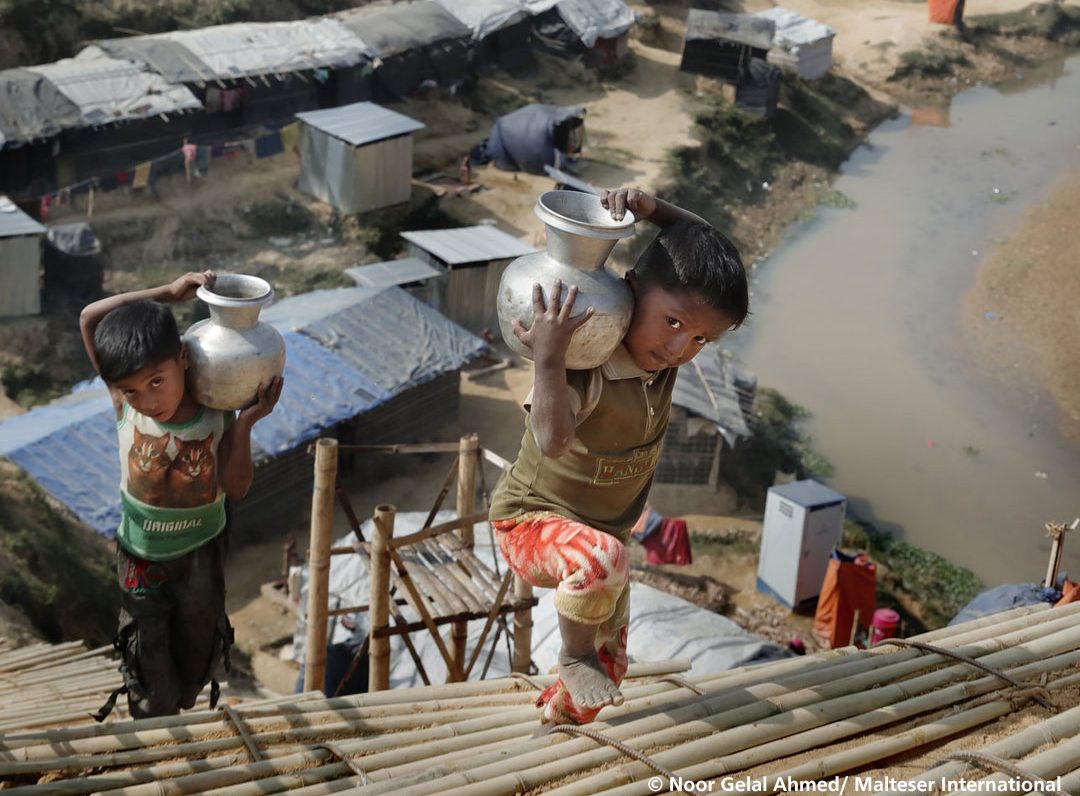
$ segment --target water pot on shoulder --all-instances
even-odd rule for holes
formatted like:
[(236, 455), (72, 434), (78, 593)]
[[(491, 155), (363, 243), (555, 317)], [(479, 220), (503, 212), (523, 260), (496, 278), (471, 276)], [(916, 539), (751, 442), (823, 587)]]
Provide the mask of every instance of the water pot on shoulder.
[(628, 210), (623, 219), (616, 222), (595, 195), (572, 191), (550, 191), (541, 195), (533, 209), (547, 229), (546, 250), (517, 258), (506, 268), (500, 282), (498, 312), (501, 332), (510, 349), (531, 360), (533, 352), (513, 334), (512, 322), (517, 319), (528, 329), (533, 319), (532, 290), (534, 284), (539, 282), (544, 292), (545, 305), (550, 302), (552, 288), (556, 278), (562, 281), (562, 299), (573, 284), (579, 289), (573, 312), (577, 315), (591, 305), (595, 310), (593, 317), (575, 331), (567, 353), (567, 368), (577, 370), (597, 367), (609, 358), (626, 334), (633, 310), (633, 296), (626, 282), (606, 267), (605, 262), (618, 240), (633, 235), (634, 217)]
[(285, 345), (281, 336), (272, 325), (258, 320), (261, 309), (273, 299), (273, 291), (269, 283), (258, 277), (235, 274), (220, 274), (211, 289), (200, 285), (196, 295), (209, 306), (210, 318), (193, 324), (184, 334), (189, 360), (188, 385), (194, 397), (201, 404), (214, 409), (235, 410), (244, 407), (256, 397), (259, 386), (282, 374), (285, 361)]

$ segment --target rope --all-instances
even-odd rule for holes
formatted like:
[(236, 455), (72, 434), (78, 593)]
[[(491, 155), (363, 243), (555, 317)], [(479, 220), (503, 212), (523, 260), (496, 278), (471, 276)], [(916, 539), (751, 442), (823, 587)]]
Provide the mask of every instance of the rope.
[(242, 739), (254, 762), (260, 762), (265, 760), (264, 756), (258, 748), (248, 729), (241, 718), (230, 705), (225, 705), (220, 708), (235, 728)]
[[(888, 638), (875, 643), (875, 647), (884, 644), (893, 644), (915, 648), (925, 652), (929, 652), (951, 658), (966, 663), (1002, 680), (1017, 689), (1027, 689), (1028, 685), (1017, 680), (1001, 671), (963, 654), (922, 642), (907, 639), (893, 638)], [(1033, 694), (1031, 698), (1039, 704), (1048, 710), (1053, 710), (1052, 704), (1045, 698), (1037, 694)]]
[(670, 781), (675, 779), (676, 775), (671, 771), (663, 767), (644, 754), (628, 746), (621, 741), (589, 728), (573, 725), (558, 725), (549, 729), (548, 733), (563, 733), (584, 736), (607, 745), (644, 764), (662, 776), (667, 777)]
[(323, 748), (343, 762), (356, 775), (360, 781), (361, 785), (366, 786), (372, 784), (366, 773), (358, 764), (354, 758), (342, 750), (333, 742), (326, 741), (316, 745), (315, 748)]
[[(1016, 778), (1039, 784), (1048, 784), (1048, 781), (1021, 768), (1012, 762), (984, 752), (972, 751), (959, 751), (947, 754), (943, 760), (954, 760), (979, 764), (984, 766), (1012, 776)], [(1068, 796), (1060, 791), (1048, 789), (1044, 791), (1039, 791), (1055, 796)]]
[(657, 678), (658, 681), (668, 682), (689, 690), (697, 695), (702, 696), (707, 693), (691, 682), (680, 676), (672, 674)]
[(534, 688), (541, 692), (545, 690), (547, 686), (540, 685), (527, 674), (519, 672), (510, 672), (509, 677), (521, 680), (525, 682)]

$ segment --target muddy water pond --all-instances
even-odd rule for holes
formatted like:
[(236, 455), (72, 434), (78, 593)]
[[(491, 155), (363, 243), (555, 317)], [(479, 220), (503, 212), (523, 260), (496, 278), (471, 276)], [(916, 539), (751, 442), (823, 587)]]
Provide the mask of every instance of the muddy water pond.
[[(979, 87), (955, 96), (950, 107), (909, 111), (879, 127), (845, 165), (834, 187), (856, 203), (849, 209), (820, 208), (814, 218), (799, 225), (755, 273), (752, 319), (730, 342), (762, 384), (774, 387), (812, 413), (804, 427), (835, 470), (828, 484), (849, 497), (849, 512), (971, 569), (988, 583), (1041, 581), (1050, 549), (1043, 524), (1080, 517), (1080, 447), (1059, 435), (1051, 397), (1029, 377), (1017, 350), (1002, 351), (997, 362), (970, 356), (965, 339), (973, 322), (964, 311), (964, 298), (985, 255), (1017, 228), (1027, 210), (1043, 198), (1056, 176), (1080, 163), (1080, 58), (1073, 55), (996, 88)], [(1080, 530), (1068, 540), (1064, 564), (1074, 578), (1080, 576)], [(995, 323), (993, 306), (975, 322)]]

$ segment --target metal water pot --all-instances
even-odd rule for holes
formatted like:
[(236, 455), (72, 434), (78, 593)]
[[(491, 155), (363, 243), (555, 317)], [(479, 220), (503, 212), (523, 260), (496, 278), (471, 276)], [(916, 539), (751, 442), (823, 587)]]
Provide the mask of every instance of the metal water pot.
[(195, 294), (209, 306), (210, 318), (193, 324), (182, 336), (187, 345), (189, 362), (188, 386), (197, 402), (212, 409), (235, 410), (248, 405), (257, 395), (258, 387), (283, 373), (285, 358), (285, 341), (274, 327), (258, 320), (261, 309), (273, 299), (273, 291), (269, 283), (258, 277), (235, 274), (220, 274), (211, 289), (200, 285)]
[(537, 282), (543, 288), (545, 304), (550, 303), (553, 284), (556, 279), (562, 280), (562, 299), (574, 284), (579, 290), (573, 309), (575, 316), (590, 306), (595, 308), (594, 316), (574, 332), (567, 354), (567, 368), (577, 370), (596, 368), (608, 359), (626, 334), (633, 310), (633, 297), (627, 282), (605, 267), (605, 262), (618, 240), (633, 235), (634, 216), (628, 210), (623, 219), (616, 222), (595, 195), (573, 191), (550, 191), (541, 195), (533, 209), (547, 229), (546, 251), (525, 255), (511, 262), (502, 275), (498, 297), (498, 311), (501, 333), (510, 349), (527, 358), (532, 359), (532, 351), (517, 339), (512, 330), (513, 320), (518, 320), (528, 329), (533, 320), (532, 287)]

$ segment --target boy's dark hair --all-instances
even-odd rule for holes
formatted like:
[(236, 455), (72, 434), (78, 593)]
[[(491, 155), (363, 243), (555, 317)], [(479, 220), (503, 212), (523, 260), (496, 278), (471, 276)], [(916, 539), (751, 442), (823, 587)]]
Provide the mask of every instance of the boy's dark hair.
[(688, 292), (698, 294), (708, 305), (731, 315), (734, 329), (741, 325), (749, 313), (749, 299), (747, 278), (740, 254), (734, 244), (716, 228), (708, 224), (686, 220), (681, 220), (662, 230), (638, 259), (633, 270), (639, 282), (645, 286), (659, 286), (671, 292)]
[(103, 318), (94, 331), (94, 345), (100, 375), (104, 381), (111, 383), (127, 377), (145, 367), (179, 356), (181, 349), (181, 340), (174, 317), (165, 305), (149, 300), (140, 300), (124, 304), (112, 310)]

